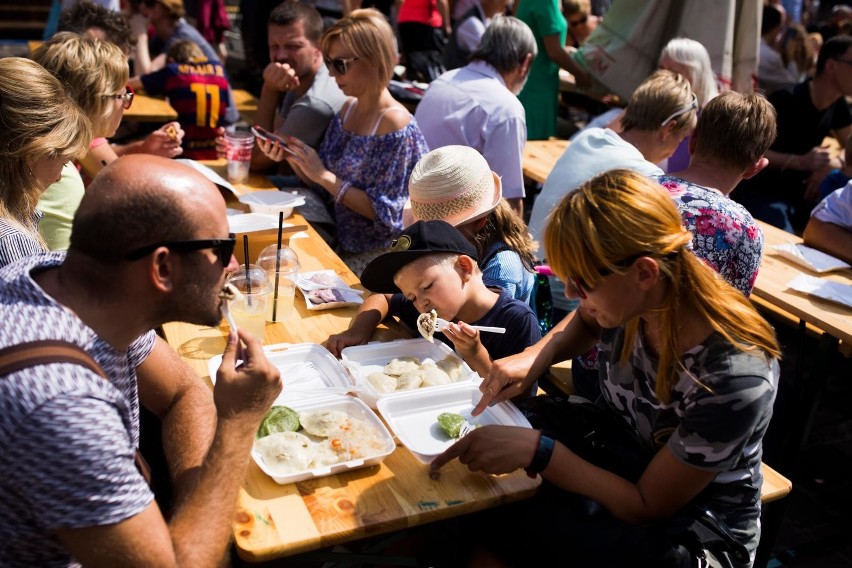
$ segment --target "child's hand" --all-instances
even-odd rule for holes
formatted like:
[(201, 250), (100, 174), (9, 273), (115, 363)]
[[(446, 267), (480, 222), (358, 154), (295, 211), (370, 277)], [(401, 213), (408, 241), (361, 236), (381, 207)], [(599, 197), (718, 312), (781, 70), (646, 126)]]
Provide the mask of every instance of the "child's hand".
[(326, 343), (326, 347), (334, 356), (339, 358), (342, 351), (345, 347), (356, 345), (365, 345), (369, 340), (372, 334), (364, 334), (355, 329), (350, 329), (341, 333), (332, 335), (328, 339)]
[(490, 372), (491, 364), (490, 356), (480, 340), (480, 332), (464, 322), (454, 323), (450, 321), (442, 331), (452, 342), (456, 350), (474, 371), (484, 377)]
[(227, 143), (224, 137), (225, 131), (225, 127), (218, 127), (216, 130), (215, 147), (217, 155), (219, 159), (227, 159)]
[(285, 160), (287, 153), (282, 145), (276, 142), (271, 142), (258, 137), (256, 140), (258, 146), (267, 157), (276, 162), (281, 162)]
[(178, 122), (174, 121), (166, 124), (164, 126), (148, 135), (145, 140), (142, 147), (142, 152), (169, 158), (174, 158), (182, 153), (181, 143), (185, 133)]

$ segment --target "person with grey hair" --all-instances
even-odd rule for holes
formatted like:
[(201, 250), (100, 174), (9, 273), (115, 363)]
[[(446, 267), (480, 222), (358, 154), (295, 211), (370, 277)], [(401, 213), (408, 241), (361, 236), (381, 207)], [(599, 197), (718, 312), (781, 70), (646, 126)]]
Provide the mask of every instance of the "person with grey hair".
[(524, 190), (522, 170), (522, 154), (527, 135), (524, 109), (516, 96), (524, 86), (533, 60), (537, 54), (537, 46), (531, 30), (524, 22), (513, 17), (497, 17), (488, 27), (466, 66), (445, 73), (431, 83), (417, 109), (415, 116), (430, 149), (451, 145), (462, 145), (474, 148), (484, 156), (492, 170), (502, 178), (503, 196), (522, 218)]

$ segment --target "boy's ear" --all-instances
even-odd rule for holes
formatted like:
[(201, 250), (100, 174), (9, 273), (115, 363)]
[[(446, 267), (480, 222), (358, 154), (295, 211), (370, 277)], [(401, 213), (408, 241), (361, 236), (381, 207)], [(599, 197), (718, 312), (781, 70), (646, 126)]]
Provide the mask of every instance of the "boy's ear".
[(465, 282), (466, 282), (473, 273), (474, 272), (475, 262), (470, 256), (465, 255), (461, 254), (457, 259), (456, 264), (460, 270), (460, 274)]

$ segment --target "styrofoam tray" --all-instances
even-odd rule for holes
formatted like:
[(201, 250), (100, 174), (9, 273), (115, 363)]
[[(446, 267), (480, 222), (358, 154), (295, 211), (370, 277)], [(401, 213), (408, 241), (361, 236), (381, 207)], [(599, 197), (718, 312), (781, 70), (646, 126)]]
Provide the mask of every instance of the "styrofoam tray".
[(509, 400), (487, 408), (479, 416), (472, 418), (470, 413), (483, 396), (476, 384), (467, 382), (428, 388), (422, 392), (406, 391), (390, 394), (380, 399), (377, 404), (380, 413), (401, 443), (405, 445), (419, 461), (428, 463), (458, 440), (447, 437), (437, 422), (438, 415), (444, 412), (456, 413), (465, 417), (471, 425), (478, 426), (491, 425), (507, 425), (531, 428), (530, 424), (517, 407)]
[(251, 455), (258, 467), (278, 484), (288, 484), (312, 478), (325, 476), (373, 465), (379, 463), (392, 453), (396, 447), (393, 438), (381, 420), (362, 400), (348, 396), (339, 395), (334, 396), (305, 399), (286, 404), (294, 410), (300, 412), (326, 410), (337, 410), (345, 412), (349, 417), (365, 421), (373, 425), (379, 433), (380, 440), (385, 447), (376, 453), (361, 458), (287, 474), (277, 474), (264, 460), (260, 453), (252, 449)]
[[(229, 223), (229, 230), (233, 233), (246, 233), (274, 229), (278, 229), (278, 216), (274, 214), (256, 213), (245, 213), (239, 212), (242, 214), (229, 215), (227, 219)], [(282, 226), (286, 228), (293, 226), (293, 223), (288, 223), (284, 222)]]
[(430, 358), (437, 362), (448, 356), (456, 358), (462, 366), (463, 378), (456, 382), (474, 382), (478, 384), (482, 379), (462, 359), (445, 344), (439, 341), (431, 343), (422, 338), (404, 339), (387, 342), (379, 342), (344, 348), (341, 353), (341, 360), (352, 376), (360, 398), (372, 408), (376, 408), (377, 401), (381, 398), (403, 392), (419, 393), (439, 387), (423, 387), (409, 391), (397, 391), (393, 393), (377, 393), (367, 381), (367, 376), (375, 372), (382, 372), (385, 365), (395, 358), (405, 356), (413, 356), (421, 360)]
[(304, 197), (287, 192), (275, 189), (273, 190), (267, 190), (255, 191), (241, 196), (237, 199), (242, 203), (249, 205), (250, 209), (253, 213), (272, 213), (277, 217), (279, 212), (283, 213), (285, 217), (289, 217), (292, 213), (294, 208), (305, 204)]
[[(293, 400), (344, 393), (353, 390), (353, 386), (343, 366), (330, 352), (320, 345), (311, 343), (297, 344), (285, 344), (263, 346), (266, 357), (281, 373), (283, 388), (281, 393), (273, 404), (290, 406)], [(211, 358), (207, 363), (212, 383), (216, 382), (216, 372), (221, 364), (222, 355)]]

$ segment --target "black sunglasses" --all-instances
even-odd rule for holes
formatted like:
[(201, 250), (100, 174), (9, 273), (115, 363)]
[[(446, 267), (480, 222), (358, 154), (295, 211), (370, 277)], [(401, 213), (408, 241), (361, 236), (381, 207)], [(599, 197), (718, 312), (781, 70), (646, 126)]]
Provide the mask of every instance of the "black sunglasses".
[(216, 239), (194, 240), (171, 242), (162, 242), (156, 243), (139, 248), (126, 253), (124, 258), (129, 261), (135, 261), (141, 259), (154, 251), (160, 247), (164, 247), (181, 252), (187, 252), (206, 249), (213, 249), (217, 257), (225, 268), (229, 265), (236, 243), (235, 233), (230, 233), (228, 239)]
[(332, 59), (324, 57), (324, 61), (327, 67), (332, 68), (340, 75), (345, 75), (348, 71), (349, 64), (359, 59), (356, 55), (355, 57), (345, 58), (340, 57)]

